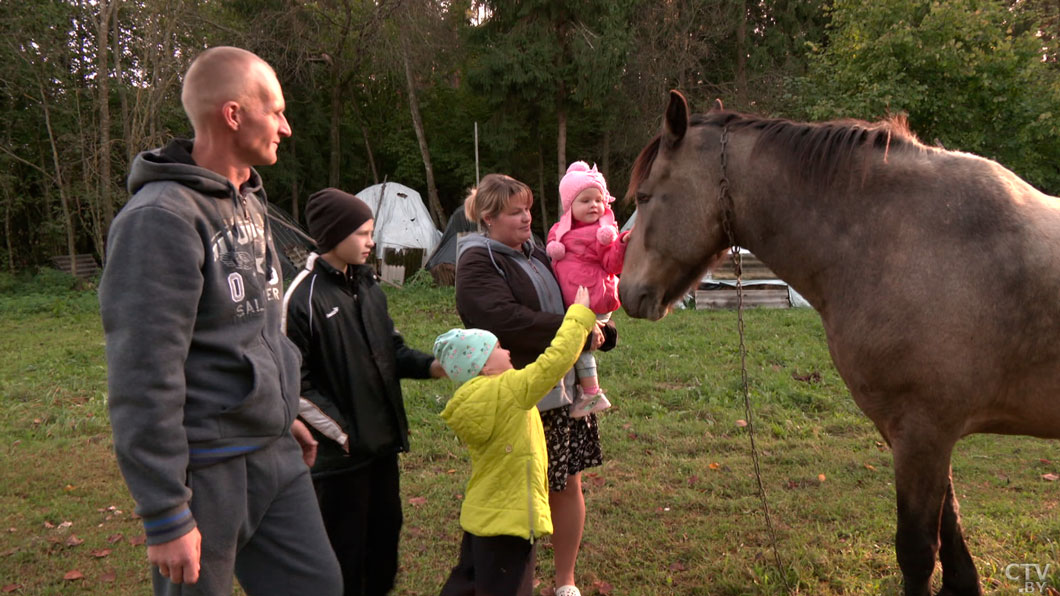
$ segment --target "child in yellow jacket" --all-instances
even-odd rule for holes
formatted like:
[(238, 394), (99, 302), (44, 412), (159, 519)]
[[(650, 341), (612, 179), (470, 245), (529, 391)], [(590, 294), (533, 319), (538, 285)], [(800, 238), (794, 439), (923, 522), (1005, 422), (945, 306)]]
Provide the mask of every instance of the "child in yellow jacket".
[(464, 532), (459, 560), (443, 588), (440, 596), (531, 595), (535, 562), (535, 538), (553, 533), (548, 498), (546, 446), (537, 402), (569, 371), (576, 361), (596, 320), (589, 307), (589, 292), (581, 286), (549, 348), (536, 361), (522, 369), (514, 369), (507, 351), (500, 346), (492, 332), (476, 329), (453, 329), (435, 339), (434, 353), (450, 378), (462, 383), (441, 414), (463, 443), (468, 445), (472, 462), (472, 473), (461, 510), (460, 522)]

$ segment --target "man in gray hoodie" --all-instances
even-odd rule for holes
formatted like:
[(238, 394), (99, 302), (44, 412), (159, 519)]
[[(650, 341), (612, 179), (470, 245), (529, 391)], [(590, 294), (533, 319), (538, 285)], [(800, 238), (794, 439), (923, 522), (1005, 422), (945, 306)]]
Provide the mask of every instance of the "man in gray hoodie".
[(341, 573), (326, 536), (306, 465), (315, 456), (313, 439), (296, 417), (300, 384), (298, 351), (280, 330), (283, 295), (279, 261), (270, 235), (261, 178), (251, 166), (274, 164), (280, 139), (291, 135), (280, 85), (271, 67), (255, 54), (237, 48), (216, 47), (199, 54), (185, 76), (181, 99), (196, 134), (192, 141), (175, 140), (165, 147), (139, 154), (133, 163), (127, 186), (133, 196), (113, 222), (108, 240), (107, 260), (99, 290), (108, 365), (108, 404), (118, 463), (144, 523), (155, 594), (231, 594), (234, 575), (249, 595), (341, 595)]

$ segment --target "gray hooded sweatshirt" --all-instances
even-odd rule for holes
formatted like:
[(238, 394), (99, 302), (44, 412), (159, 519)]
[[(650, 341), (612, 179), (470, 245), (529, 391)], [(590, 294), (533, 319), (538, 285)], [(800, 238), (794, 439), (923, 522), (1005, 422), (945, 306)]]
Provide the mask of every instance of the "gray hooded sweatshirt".
[(280, 264), (271, 241), (260, 177), (255, 171), (240, 190), (223, 176), (193, 164), (190, 141), (176, 140), (163, 149), (141, 153), (134, 160), (128, 182), (132, 198), (114, 220), (109, 233), (107, 258), (99, 290), (108, 368), (108, 405), (119, 466), (144, 522), (148, 545), (163, 543), (183, 535), (196, 526), (188, 506), (193, 491), (186, 485), (187, 469), (219, 462), (251, 452), (286, 434), (297, 411), (299, 372), (298, 351), (280, 331), (282, 288)]

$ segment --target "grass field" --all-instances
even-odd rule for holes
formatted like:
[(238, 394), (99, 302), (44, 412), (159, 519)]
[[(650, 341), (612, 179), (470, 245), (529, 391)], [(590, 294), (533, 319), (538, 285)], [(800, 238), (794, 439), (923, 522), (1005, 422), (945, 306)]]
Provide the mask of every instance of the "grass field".
[[(778, 572), (756, 487), (741, 389), (735, 313), (680, 310), (657, 324), (631, 319), (619, 311), (620, 347), (599, 357), (601, 382), (615, 406), (600, 419), (606, 464), (584, 474), (588, 521), (577, 573), (584, 595), (899, 594), (900, 580), (893, 550), (894, 498), (891, 457), (869, 421), (858, 411), (830, 362), (819, 318), (810, 310), (746, 312), (748, 365), (761, 470), (784, 570)], [(0, 594), (145, 594), (150, 592), (141, 527), (115, 465), (106, 415), (103, 340), (94, 292), (70, 290), (70, 278), (51, 273), (31, 279), (0, 277)], [(1060, 483), (1045, 478), (1060, 473), (1060, 442), (979, 434), (957, 444), (953, 473), (970, 547), (988, 593), (1015, 594), (1024, 587), (1022, 574), (1049, 566), (1049, 585), (1060, 588)], [(458, 511), (470, 465), (466, 453), (437, 415), (454, 387), (450, 381), (405, 381), (403, 386), (410, 419), (412, 452), (402, 457), (405, 522), (397, 594), (436, 594), (456, 558), (459, 542)], [(412, 346), (427, 350), (436, 334), (458, 324), (451, 289), (420, 287), (388, 291), (392, 316)], [(547, 595), (552, 585), (551, 551), (546, 539), (539, 547), (538, 588)]]

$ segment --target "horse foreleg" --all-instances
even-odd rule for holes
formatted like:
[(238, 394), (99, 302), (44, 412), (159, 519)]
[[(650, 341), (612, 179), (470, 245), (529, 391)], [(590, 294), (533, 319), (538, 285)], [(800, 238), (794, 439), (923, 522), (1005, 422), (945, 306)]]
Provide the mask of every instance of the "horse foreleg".
[(960, 523), (959, 505), (954, 493), (951, 469), (941, 516), (939, 559), (941, 563), (943, 584), (938, 596), (982, 596), (977, 572), (974, 563), (966, 545)]
[(952, 445), (941, 445), (936, 441), (924, 440), (932, 429), (921, 429), (913, 436), (892, 439), (897, 497), (897, 528), (895, 542), (897, 559), (903, 575), (905, 596), (930, 596), (930, 585), (940, 544), (939, 537), (941, 516), (948, 483), (949, 458)]

